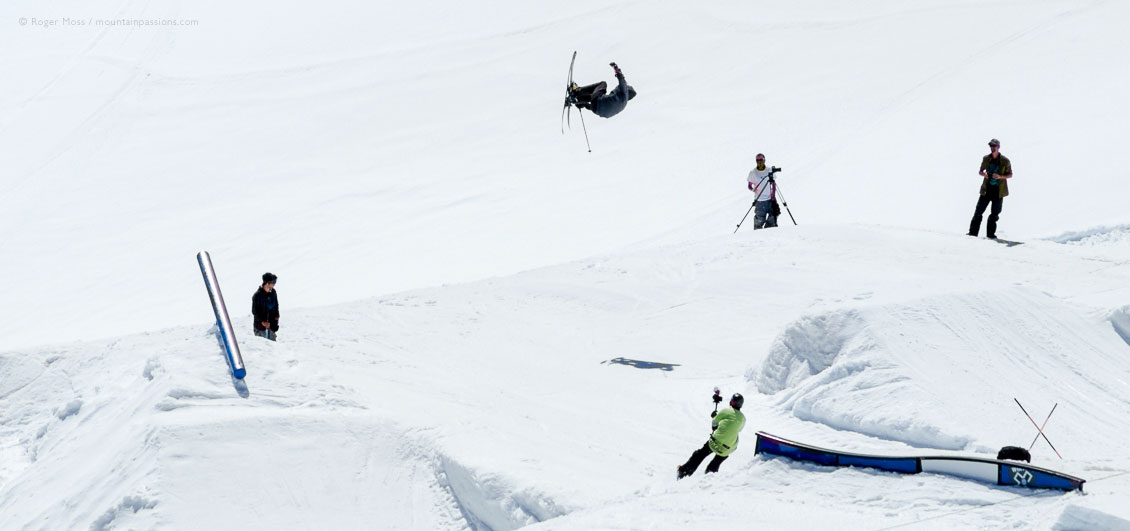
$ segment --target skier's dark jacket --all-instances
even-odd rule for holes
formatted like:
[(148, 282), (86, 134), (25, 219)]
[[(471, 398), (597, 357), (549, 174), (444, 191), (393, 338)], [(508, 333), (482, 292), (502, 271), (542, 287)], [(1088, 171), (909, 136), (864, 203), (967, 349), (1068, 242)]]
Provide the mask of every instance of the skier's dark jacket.
[(626, 106), (629, 100), (635, 97), (636, 93), (635, 89), (627, 84), (623, 75), (617, 76), (618, 82), (618, 86), (610, 92), (595, 99), (590, 105), (590, 110), (595, 114), (604, 118), (609, 118), (621, 112)]
[(265, 330), (261, 323), (265, 321), (269, 322), (271, 330), (277, 332), (279, 329), (278, 318), (279, 320), (279, 307), (276, 289), (268, 292), (261, 287), (252, 297), (252, 308), (255, 330)]

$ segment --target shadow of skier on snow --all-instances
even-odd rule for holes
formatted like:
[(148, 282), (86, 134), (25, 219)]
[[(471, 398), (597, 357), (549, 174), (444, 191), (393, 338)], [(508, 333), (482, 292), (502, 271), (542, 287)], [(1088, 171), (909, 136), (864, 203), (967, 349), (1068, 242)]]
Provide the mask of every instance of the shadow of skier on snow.
[(680, 365), (675, 364), (629, 359), (621, 357), (601, 362), (603, 364), (618, 364), (630, 366), (641, 369), (657, 369), (665, 371), (673, 371), (675, 366), (676, 367)]

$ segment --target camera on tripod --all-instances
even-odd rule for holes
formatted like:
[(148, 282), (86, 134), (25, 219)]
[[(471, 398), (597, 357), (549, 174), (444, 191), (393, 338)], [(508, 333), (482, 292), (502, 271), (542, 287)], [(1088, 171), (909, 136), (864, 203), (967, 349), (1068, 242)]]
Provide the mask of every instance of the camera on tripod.
[(769, 168), (769, 171), (768, 176), (769, 180), (772, 180), (775, 173), (782, 171), (783, 170), (779, 167), (774, 166)]

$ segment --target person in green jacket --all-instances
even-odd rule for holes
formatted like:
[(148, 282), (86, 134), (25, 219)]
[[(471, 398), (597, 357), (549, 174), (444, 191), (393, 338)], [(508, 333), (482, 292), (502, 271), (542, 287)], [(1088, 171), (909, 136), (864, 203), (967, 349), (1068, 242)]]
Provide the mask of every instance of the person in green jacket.
[(712, 453), (716, 454), (706, 468), (706, 473), (717, 472), (721, 464), (737, 447), (740, 432), (745, 424), (745, 417), (740, 410), (744, 403), (744, 398), (740, 393), (735, 393), (729, 402), (730, 408), (712, 414), (713, 432), (705, 445), (693, 453), (686, 463), (677, 467), (679, 479), (693, 474), (705, 458)]

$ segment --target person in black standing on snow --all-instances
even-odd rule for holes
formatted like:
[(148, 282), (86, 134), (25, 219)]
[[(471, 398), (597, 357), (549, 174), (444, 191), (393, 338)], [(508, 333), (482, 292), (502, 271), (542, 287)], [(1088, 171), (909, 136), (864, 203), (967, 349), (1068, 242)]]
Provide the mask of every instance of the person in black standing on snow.
[(990, 239), (996, 239), (997, 222), (1003, 207), (1003, 199), (1009, 194), (1007, 180), (1012, 177), (1012, 169), (1009, 159), (1000, 153), (1000, 141), (994, 138), (989, 141), (991, 153), (983, 157), (979, 173), (984, 178), (980, 190), (980, 194), (968, 232), (969, 236), (978, 236), (984, 211), (991, 203), (992, 207), (986, 226), (986, 236)]
[(636, 90), (626, 83), (625, 77), (615, 62), (610, 63), (619, 84), (608, 94), (607, 85), (604, 81), (582, 87), (578, 87), (575, 82), (570, 88), (573, 104), (579, 109), (587, 109), (604, 118), (609, 118), (621, 112), (630, 100), (636, 96)]
[(274, 289), (277, 278), (274, 274), (267, 272), (262, 275), (263, 283), (252, 298), (252, 307), (255, 335), (275, 341), (279, 327), (279, 307), (277, 293)]

